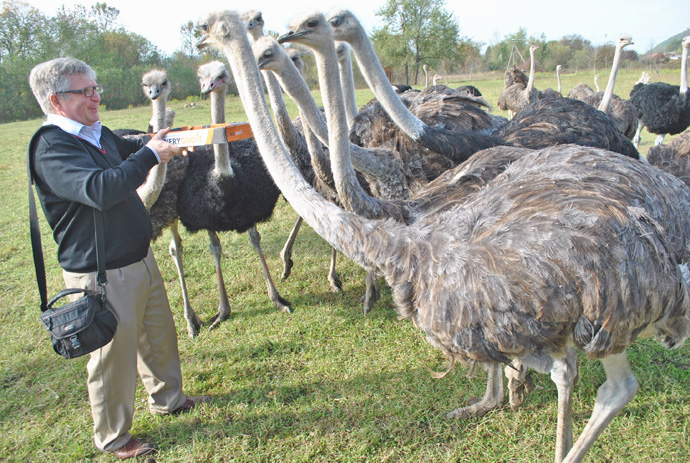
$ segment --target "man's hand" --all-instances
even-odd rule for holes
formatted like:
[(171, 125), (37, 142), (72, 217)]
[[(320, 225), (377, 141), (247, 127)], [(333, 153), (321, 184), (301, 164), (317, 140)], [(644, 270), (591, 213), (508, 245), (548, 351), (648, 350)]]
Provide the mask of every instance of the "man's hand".
[(163, 138), (171, 129), (168, 127), (157, 132), (153, 137), (146, 145), (156, 151), (161, 159), (161, 163), (167, 163), (176, 155), (182, 154), (186, 155), (187, 151), (182, 147), (168, 143)]

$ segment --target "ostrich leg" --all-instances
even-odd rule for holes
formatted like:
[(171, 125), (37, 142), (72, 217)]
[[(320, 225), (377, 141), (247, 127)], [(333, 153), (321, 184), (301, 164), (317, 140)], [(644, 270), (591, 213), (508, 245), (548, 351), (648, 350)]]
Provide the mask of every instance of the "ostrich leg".
[(657, 146), (663, 144), (663, 140), (665, 139), (666, 134), (661, 134), (660, 136), (659, 134), (655, 140), (655, 146)]
[(329, 269), (328, 278), (330, 286), (332, 292), (337, 293), (342, 292), (342, 282), (339, 277), (336, 271), (337, 252), (335, 248), (332, 248), (331, 259)]
[(218, 312), (211, 320), (213, 322), (209, 329), (217, 327), (222, 321), (227, 320), (231, 312), (230, 304), (228, 299), (221, 266), (222, 252), (222, 247), (217, 234), (215, 231), (208, 230), (209, 241), (209, 248), (215, 260), (216, 272), (218, 282), (219, 300)]
[(577, 354), (571, 347), (568, 351), (566, 358), (555, 360), (551, 372), (551, 379), (556, 384), (558, 393), (558, 415), (555, 458), (555, 463), (560, 463), (572, 447), (573, 443), (572, 412), (572, 396), (577, 375)]
[(641, 132), (644, 126), (644, 125), (641, 120), (638, 120), (638, 124), (635, 135), (634, 135), (633, 139), (633, 143), (636, 149), (637, 149), (641, 140)]
[(499, 407), (503, 404), (504, 397), (503, 382), (503, 376), (501, 364), (495, 363), (489, 363), (485, 365), (487, 372), (487, 385), (485, 393), (481, 400), (469, 406), (459, 408), (450, 412), (445, 416), (448, 418), (459, 418), (464, 419), (472, 417), (480, 417), (484, 415), (488, 412)]
[(291, 258), (292, 254), (292, 250), (297, 236), (302, 224), (303, 220), (301, 217), (298, 217), (296, 222), (292, 229), (286, 242), (280, 254), (281, 259), (283, 263), (283, 272), (281, 276), (281, 280), (286, 280), (290, 276), (291, 270), (294, 264)]
[(184, 274), (183, 263), (182, 259), (183, 249), (182, 243), (178, 228), (178, 221), (176, 220), (170, 225), (171, 237), (171, 241), (169, 247), (169, 252), (174, 261), (177, 268), (184, 304), (184, 314), (187, 321), (187, 330), (190, 338), (194, 338), (199, 332), (201, 325), (201, 321), (191, 306), (187, 290)]
[(261, 238), (259, 233), (254, 224), (248, 231), (250, 241), (259, 255), (261, 261), (263, 273), (265, 279), (270, 300), (274, 303), (277, 309), (287, 313), (291, 313), (289, 302), (282, 298), (275, 287), (269, 272), (260, 244)]
[(368, 271), (366, 275), (366, 289), (365, 294), (362, 298), (364, 313), (365, 315), (369, 313), (374, 306), (376, 302), (380, 299), (380, 289), (379, 280), (377, 275), (375, 271)]
[[(599, 387), (591, 417), (577, 441), (565, 458), (562, 463), (573, 463), (581, 461), (594, 442), (610, 422), (635, 395), (639, 387), (638, 382), (631, 370), (625, 352), (600, 359), (607, 377), (606, 381)], [(561, 411), (559, 406), (559, 424)], [(559, 404), (561, 392), (559, 388)]]

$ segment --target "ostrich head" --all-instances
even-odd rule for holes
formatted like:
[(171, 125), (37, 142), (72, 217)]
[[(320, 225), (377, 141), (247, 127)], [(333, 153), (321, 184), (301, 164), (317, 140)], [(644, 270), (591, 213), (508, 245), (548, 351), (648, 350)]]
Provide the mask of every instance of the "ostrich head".
[(324, 43), (324, 40), (334, 41), (334, 33), (332, 28), (321, 12), (315, 11), (310, 11), (295, 18), (287, 27), (291, 30), (277, 39), (279, 43), (293, 42), (300, 43), (306, 46), (317, 48)]
[(259, 70), (264, 70), (277, 71), (281, 65), (285, 65), (285, 60), (290, 59), (285, 50), (273, 37), (265, 36), (256, 40), (252, 47)]
[(155, 100), (163, 95), (165, 99), (169, 95), (171, 88), (166, 71), (161, 70), (151, 70), (143, 76), (141, 85), (144, 93), (150, 100)]
[(342, 63), (350, 54), (351, 52), (351, 47), (347, 42), (341, 41), (336, 41), (336, 51), (338, 59), (338, 61)]
[(337, 8), (327, 14), (327, 19), (333, 28), (335, 40), (342, 41), (346, 41), (352, 43), (360, 37), (362, 37), (363, 29), (358, 19), (347, 9)]
[(618, 37), (617, 42), (617, 47), (623, 48), (625, 46), (634, 44), (634, 43), (631, 36), (627, 34), (622, 34)]
[(300, 73), (300, 74), (304, 75), (305, 67), (305, 63), (302, 57), (302, 52), (296, 48), (291, 47), (285, 49), (288, 56), (294, 64)]
[(245, 23), (248, 32), (254, 41), (256, 40), (264, 35), (264, 20), (261, 12), (257, 10), (249, 10), (241, 14), (241, 18)]
[(230, 75), (223, 63), (219, 61), (213, 61), (199, 67), (197, 75), (201, 88), (201, 94), (208, 94), (213, 91), (222, 91), (226, 89), (230, 79)]

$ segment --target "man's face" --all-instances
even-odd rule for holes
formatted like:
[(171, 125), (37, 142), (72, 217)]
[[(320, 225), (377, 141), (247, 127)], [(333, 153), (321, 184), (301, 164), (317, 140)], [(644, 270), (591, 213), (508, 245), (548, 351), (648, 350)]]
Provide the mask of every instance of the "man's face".
[[(51, 96), (51, 102), (57, 114), (61, 115), (87, 126), (90, 126), (99, 120), (99, 105), (101, 100), (100, 95), (95, 92), (91, 97), (86, 97), (82, 94), (68, 93), (64, 93)], [(95, 81), (83, 75), (72, 75), (70, 78), (70, 90), (79, 90), (97, 85)]]

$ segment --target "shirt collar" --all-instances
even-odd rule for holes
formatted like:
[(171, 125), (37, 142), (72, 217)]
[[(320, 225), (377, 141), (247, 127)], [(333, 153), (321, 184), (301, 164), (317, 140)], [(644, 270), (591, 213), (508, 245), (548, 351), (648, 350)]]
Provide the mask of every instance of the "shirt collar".
[(78, 122), (63, 116), (51, 113), (47, 115), (46, 124), (52, 124), (57, 126), (66, 132), (79, 137), (96, 146), (101, 149), (102, 147), (100, 142), (102, 125), (99, 120), (91, 126), (86, 126)]

